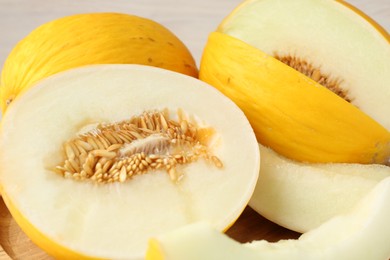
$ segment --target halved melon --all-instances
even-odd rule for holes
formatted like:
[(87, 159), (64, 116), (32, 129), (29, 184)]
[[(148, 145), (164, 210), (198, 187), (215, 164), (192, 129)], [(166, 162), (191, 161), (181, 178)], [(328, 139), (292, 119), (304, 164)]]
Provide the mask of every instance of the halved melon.
[(32, 240), (53, 256), (62, 259), (99, 258), (108, 259), (141, 259), (146, 249), (148, 238), (197, 221), (206, 221), (219, 230), (224, 230), (236, 220), (250, 198), (255, 186), (259, 170), (259, 150), (255, 136), (246, 118), (236, 105), (213, 88), (194, 78), (165, 70), (138, 65), (102, 65), (76, 69), (52, 76), (27, 91), (13, 102), (3, 119), (0, 135), (0, 181), (5, 202), (18, 223)]
[(390, 216), (390, 208), (388, 204), (390, 197), (390, 177), (382, 181), (357, 205), (349, 212), (332, 219), (317, 228), (303, 235), (297, 240), (284, 240), (274, 243), (270, 243), (264, 240), (254, 242), (242, 245), (213, 229), (205, 223), (197, 223), (161, 236), (151, 240), (146, 260), (199, 260), (212, 260), (216, 259), (233, 260), (239, 259), (252, 260), (262, 259), (293, 260), (309, 259), (324, 260), (345, 259), (364, 260), (368, 259), (387, 260), (390, 256), (390, 229), (388, 223)]

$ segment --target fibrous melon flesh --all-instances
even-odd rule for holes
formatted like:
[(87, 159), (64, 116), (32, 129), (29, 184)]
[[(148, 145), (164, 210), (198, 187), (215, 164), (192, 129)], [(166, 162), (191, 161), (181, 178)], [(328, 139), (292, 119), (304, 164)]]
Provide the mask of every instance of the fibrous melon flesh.
[(239, 259), (252, 260), (266, 259), (281, 260), (294, 260), (309, 259), (324, 260), (345, 259), (364, 260), (368, 259), (387, 260), (390, 256), (390, 229), (388, 222), (390, 215), (390, 208), (388, 204), (390, 197), (390, 178), (386, 178), (379, 183), (360, 203), (350, 211), (328, 221), (319, 227), (303, 235), (297, 240), (283, 240), (273, 243), (263, 240), (245, 244), (240, 244), (215, 230), (205, 223), (194, 224), (161, 236), (151, 240), (146, 260), (180, 260), (184, 259), (191, 260), (212, 260), (216, 259), (233, 260)]
[(51, 21), (38, 27), (17, 44), (6, 59), (2, 72), (0, 86), (0, 104), (3, 114), (8, 106), (22, 90), (27, 89), (40, 80), (59, 72), (78, 67), (95, 64), (142, 64), (171, 70), (195, 77), (197, 77), (198, 73), (194, 59), (186, 46), (170, 31), (162, 25), (154, 21), (138, 16), (120, 13), (88, 13), (68, 16)]
[(250, 198), (255, 186), (259, 170), (259, 151), (254, 133), (244, 115), (236, 105), (213, 88), (196, 79), (166, 70), (137, 65), (100, 65), (81, 68), (57, 74), (42, 81), (15, 100), (3, 118), (0, 135), (0, 180), (3, 198), (17, 222), (32, 240), (56, 258), (67, 259), (98, 258), (107, 259), (141, 259), (145, 251), (148, 238), (197, 221), (206, 221), (219, 230), (224, 230), (236, 220)]

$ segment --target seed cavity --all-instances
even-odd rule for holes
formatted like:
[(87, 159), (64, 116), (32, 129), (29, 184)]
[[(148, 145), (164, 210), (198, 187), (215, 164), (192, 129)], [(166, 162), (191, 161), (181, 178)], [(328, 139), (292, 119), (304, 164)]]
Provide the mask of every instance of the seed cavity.
[(6, 104), (7, 108), (13, 101), (13, 98), (10, 98), (6, 100)]
[(178, 112), (178, 120), (169, 119), (169, 110), (146, 112), (139, 116), (132, 117), (131, 119), (111, 124), (99, 124), (74, 138), (65, 142), (62, 147), (64, 156), (63, 162), (55, 167), (54, 171), (65, 177), (80, 181), (91, 181), (97, 183), (125, 182), (136, 175), (141, 175), (154, 170), (164, 170), (173, 182), (177, 182), (184, 176), (178, 171), (177, 166), (193, 163), (202, 158), (208, 161), (218, 168), (223, 168), (223, 163), (218, 157), (212, 154), (207, 144), (213, 131), (208, 128), (200, 128), (189, 122), (181, 109)]
[(351, 102), (352, 100), (349, 96), (348, 92), (340, 87), (342, 80), (338, 78), (334, 78), (321, 72), (321, 70), (305, 60), (295, 56), (287, 55), (280, 55), (275, 52), (274, 57), (280, 61), (296, 70), (310, 78), (333, 92), (348, 102)]

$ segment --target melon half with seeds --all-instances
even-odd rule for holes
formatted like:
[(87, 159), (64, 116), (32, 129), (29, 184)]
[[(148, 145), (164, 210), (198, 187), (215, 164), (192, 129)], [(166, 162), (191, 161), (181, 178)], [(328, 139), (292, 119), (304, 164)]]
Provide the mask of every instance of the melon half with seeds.
[(225, 230), (237, 219), (247, 203), (254, 189), (258, 175), (260, 162), (259, 151), (255, 136), (245, 116), (233, 102), (205, 83), (190, 77), (166, 70), (138, 65), (100, 65), (72, 70), (48, 78), (27, 91), (13, 102), (3, 119), (1, 131), (0, 177), (3, 199), (17, 222), (32, 240), (54, 257), (62, 259), (96, 258), (101, 259), (142, 259), (149, 238), (196, 221), (206, 221), (219, 230)]

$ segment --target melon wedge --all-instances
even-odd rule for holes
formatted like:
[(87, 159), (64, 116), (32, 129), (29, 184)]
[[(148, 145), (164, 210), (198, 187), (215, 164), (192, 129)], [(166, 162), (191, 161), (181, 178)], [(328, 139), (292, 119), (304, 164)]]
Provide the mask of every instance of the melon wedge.
[(364, 197), (382, 180), (390, 176), (390, 168), (382, 165), (342, 164), (341, 163), (325, 164), (316, 164), (302, 163), (290, 160), (278, 154), (269, 148), (260, 145), (261, 157), (261, 173), (259, 177), (255, 191), (250, 201), (249, 205), (263, 216), (276, 223), (287, 228), (298, 232), (303, 233), (318, 227), (323, 223), (335, 216), (346, 213), (356, 206), (360, 200)]
[(323, 260), (344, 259), (367, 260), (365, 259), (386, 260), (390, 258), (390, 227), (388, 223), (390, 216), (390, 208), (388, 204), (390, 197), (390, 177), (382, 181), (355, 207), (349, 212), (332, 219), (315, 229), (303, 235), (297, 240), (283, 240), (276, 243), (270, 243), (264, 240), (242, 245), (213, 229), (205, 223), (197, 223), (150, 240), (147, 260), (179, 260), (183, 259), (192, 260), (200, 259), (205, 260), (223, 259), (228, 260), (242, 259), (249, 260), (268, 259), (287, 260), (314, 259)]
[[(259, 172), (259, 150), (255, 136), (246, 118), (236, 105), (212, 87), (191, 77), (161, 69), (138, 65), (99, 65), (67, 71), (47, 78), (18, 97), (9, 108), (2, 121), (0, 136), (0, 179), (2, 194), (6, 203), (17, 222), (32, 240), (54, 257), (62, 259), (143, 259), (148, 238), (197, 221), (207, 221), (215, 228), (222, 231), (234, 222), (247, 204), (254, 189)], [(116, 164), (113, 171), (104, 171), (105, 165), (113, 160)], [(129, 161), (132, 157), (135, 162), (136, 168)]]
[[(225, 19), (216, 31), (211, 34), (204, 50), (200, 68), (200, 79), (216, 87), (238, 104), (250, 120), (260, 143), (289, 158), (305, 162), (331, 162), (374, 163), (389, 164), (390, 152), (390, 121), (385, 111), (390, 111), (390, 88), (390, 37), (383, 30), (379, 30), (354, 10), (336, 1), (319, 0), (315, 1), (309, 0), (286, 1), (280, 0), (253, 0), (244, 2)], [(333, 92), (327, 88), (335, 88)]]
[(246, 0), (224, 19), (215, 32), (211, 32), (203, 54), (200, 69), (200, 79), (212, 85), (229, 97), (244, 111), (254, 129), (258, 140), (265, 148), (258, 186), (250, 203), (255, 209), (272, 221), (299, 232), (305, 232), (316, 227), (328, 219), (349, 209), (379, 181), (390, 173), (388, 168), (373, 164), (390, 165), (390, 121), (386, 111), (390, 111), (390, 35), (367, 16), (344, 1), (310, 0), (285, 1), (281, 0)]

